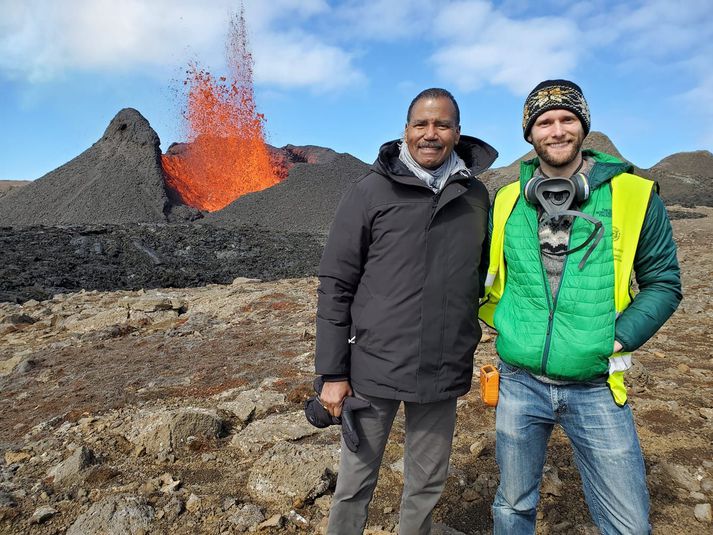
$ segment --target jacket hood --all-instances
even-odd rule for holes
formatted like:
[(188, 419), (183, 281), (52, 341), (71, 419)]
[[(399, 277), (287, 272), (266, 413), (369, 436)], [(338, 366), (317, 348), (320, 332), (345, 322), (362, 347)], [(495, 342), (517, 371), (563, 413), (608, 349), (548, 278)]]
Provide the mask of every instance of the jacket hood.
[[(630, 173), (634, 170), (633, 165), (608, 154), (590, 149), (586, 149), (582, 151), (583, 155), (592, 158), (595, 162), (589, 175), (588, 179), (591, 189), (596, 189), (601, 185), (609, 181), (614, 177), (622, 173)], [(521, 162), (520, 179), (522, 188), (527, 182), (539, 165), (539, 158), (536, 157), (529, 160)]]
[[(498, 152), (486, 142), (471, 136), (461, 135), (459, 143), (455, 147), (456, 154), (462, 159), (473, 175), (477, 175), (489, 168), (498, 156)], [(388, 176), (414, 176), (411, 172), (399, 158), (401, 138), (384, 143), (379, 150), (378, 156), (371, 169), (380, 174)]]

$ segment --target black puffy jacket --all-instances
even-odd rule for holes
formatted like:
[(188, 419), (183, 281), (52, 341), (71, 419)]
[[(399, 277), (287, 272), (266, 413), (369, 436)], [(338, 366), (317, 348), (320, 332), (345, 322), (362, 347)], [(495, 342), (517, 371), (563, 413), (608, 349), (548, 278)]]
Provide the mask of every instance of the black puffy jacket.
[(399, 160), (399, 140), (383, 144), (371, 172), (354, 182), (344, 195), (337, 210), (319, 268), (316, 357), (316, 374), (348, 376), (357, 392), (378, 397), (423, 403), (443, 400), (464, 394), (471, 388), (474, 349), (482, 336), (477, 317), (479, 291), (487, 264), (487, 252), (483, 248), (488, 226), (489, 199), (486, 187), (473, 176), (488, 168), (498, 155), (490, 145), (472, 137), (462, 136), (455, 150), (469, 169), (452, 175), (436, 195)]

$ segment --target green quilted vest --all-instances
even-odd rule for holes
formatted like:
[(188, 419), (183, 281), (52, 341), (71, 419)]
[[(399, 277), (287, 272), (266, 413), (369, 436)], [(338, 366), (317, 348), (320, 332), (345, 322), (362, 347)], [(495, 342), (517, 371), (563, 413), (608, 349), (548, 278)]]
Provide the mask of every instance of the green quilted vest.
[[(505, 232), (504, 255), (508, 270), (507, 283), (494, 315), (494, 326), (498, 330), (497, 351), (500, 357), (509, 364), (527, 369), (532, 373), (562, 380), (585, 380), (606, 374), (614, 340), (616, 313), (614, 295), (615, 287), (612, 236), (612, 196), (609, 184), (605, 183), (593, 191), (590, 198), (580, 207), (581, 211), (602, 221), (605, 233), (581, 271), (579, 264), (588, 247), (568, 255), (565, 261), (557, 299), (553, 299), (549, 283), (541, 261), (538, 234), (537, 209), (520, 196), (507, 222)], [(582, 218), (575, 218), (570, 237), (569, 248), (575, 247), (587, 239), (594, 227)]]

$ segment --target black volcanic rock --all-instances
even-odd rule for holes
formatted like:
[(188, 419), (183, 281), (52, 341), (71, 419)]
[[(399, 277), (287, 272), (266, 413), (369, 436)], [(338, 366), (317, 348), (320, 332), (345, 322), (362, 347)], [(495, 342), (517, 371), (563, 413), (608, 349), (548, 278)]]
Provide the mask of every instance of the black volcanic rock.
[(29, 184), (32, 181), (22, 180), (0, 180), (0, 198), (10, 193), (11, 191), (16, 190)]
[(12, 226), (49, 225), (113, 224), (144, 222), (166, 222), (170, 204), (164, 185), (159, 138), (146, 119), (136, 110), (128, 108), (120, 111), (110, 123), (101, 139), (77, 157), (39, 179), (0, 198), (0, 225)]
[(370, 166), (348, 154), (336, 154), (334, 158), (324, 163), (311, 164), (303, 163), (294, 165), (285, 180), (270, 188), (240, 197), (222, 210), (206, 215), (202, 222), (222, 227), (232, 227), (242, 224), (255, 224), (270, 229), (299, 232), (327, 233), (338, 203), (342, 195), (352, 180), (366, 173)]
[(317, 164), (328, 163), (334, 160), (338, 155), (335, 151), (329, 148), (311, 145), (297, 146), (289, 144), (279, 148), (273, 146), (268, 144), (267, 147), (273, 158), (286, 163), (290, 168), (292, 164), (302, 163)]
[(696, 205), (701, 206), (713, 206), (713, 154), (705, 149), (700, 151), (676, 153), (665, 158), (647, 171), (648, 176), (659, 183), (661, 196), (667, 204), (680, 204), (690, 206)]
[(45, 300), (55, 294), (85, 290), (110, 290), (167, 287), (194, 287), (213, 283), (228, 284), (238, 277), (258, 278), (263, 280), (315, 276), (323, 245), (318, 237), (307, 234), (268, 230), (251, 226), (226, 229), (194, 223), (179, 224), (91, 225), (60, 227), (37, 226), (17, 228), (0, 227), (0, 248), (2, 255), (0, 266), (0, 301), (23, 302), (29, 299)]
[(690, 177), (699, 177), (709, 179), (713, 177), (713, 154), (707, 150), (699, 150), (699, 151), (676, 153), (663, 159), (650, 169), (674, 175), (672, 174), (684, 175)]
[(615, 157), (623, 161), (630, 161), (622, 155), (610, 139), (610, 138), (603, 133), (598, 131), (591, 131), (585, 139), (583, 146), (584, 149), (590, 149), (605, 153)]

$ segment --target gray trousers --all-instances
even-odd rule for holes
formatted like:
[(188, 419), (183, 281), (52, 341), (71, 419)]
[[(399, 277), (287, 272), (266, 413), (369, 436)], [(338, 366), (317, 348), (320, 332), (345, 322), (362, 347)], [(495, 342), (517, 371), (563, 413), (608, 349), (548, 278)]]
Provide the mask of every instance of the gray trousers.
[[(432, 511), (441, 495), (446, 481), (456, 417), (456, 397), (445, 401), (424, 404), (405, 402), (404, 486), (400, 509), (399, 531), (401, 535), (429, 535), (431, 531), (431, 519)], [(397, 400), (385, 399), (362, 395), (355, 392), (355, 396), (370, 400), (371, 407), (354, 413), (361, 444), (356, 453), (350, 452), (342, 440), (339, 474), (329, 516), (328, 535), (361, 535), (366, 525), (368, 507), (377, 483), (378, 473), (392, 424), (401, 402)]]

